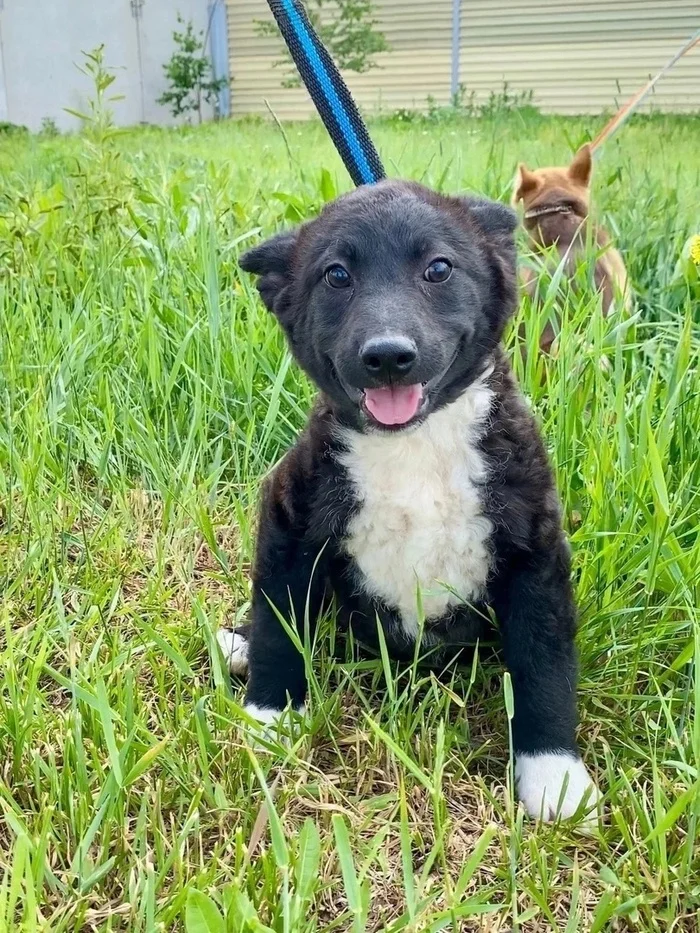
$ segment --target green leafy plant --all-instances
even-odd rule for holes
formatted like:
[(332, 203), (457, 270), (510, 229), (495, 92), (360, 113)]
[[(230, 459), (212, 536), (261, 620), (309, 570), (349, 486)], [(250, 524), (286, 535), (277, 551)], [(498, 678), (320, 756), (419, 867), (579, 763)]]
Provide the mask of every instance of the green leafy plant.
[[(378, 28), (378, 21), (374, 18), (375, 6), (373, 0), (336, 0), (332, 3), (327, 0), (311, 0), (306, 5), (306, 11), (310, 21), (340, 70), (364, 73), (378, 66), (373, 57), (389, 48), (384, 35)], [(282, 82), (282, 87), (295, 87), (300, 85), (300, 78), (285, 46), (284, 55), (274, 63), (276, 67), (285, 67), (288, 72)], [(255, 22), (258, 35), (280, 37), (276, 23), (266, 20)]]
[(41, 122), (40, 135), (52, 138), (60, 135), (60, 130), (53, 118), (49, 117), (44, 117)]
[(130, 172), (115, 142), (124, 132), (115, 124), (111, 104), (123, 99), (123, 95), (110, 93), (117, 76), (105, 63), (105, 46), (101, 45), (93, 50), (84, 53), (84, 63), (77, 69), (91, 81), (92, 89), (83, 110), (64, 108), (66, 112), (82, 120), (83, 145), (77, 156), (71, 177), (76, 184), (72, 215), (76, 236), (88, 230), (95, 231), (104, 224), (119, 222), (120, 214), (132, 197), (132, 181)]
[(65, 111), (81, 120), (87, 135), (95, 144), (100, 144), (121, 131), (114, 125), (113, 112), (109, 104), (123, 99), (123, 95), (107, 95), (108, 90), (117, 78), (114, 72), (104, 64), (104, 43), (92, 50), (84, 53), (84, 63), (82, 67), (77, 66), (79, 71), (90, 79), (93, 87), (93, 95), (88, 99), (86, 109), (82, 111), (70, 108), (64, 108)]
[(674, 271), (673, 286), (674, 291), (680, 296), (688, 292), (696, 309), (700, 304), (700, 234), (694, 234), (688, 238), (684, 244)]
[(26, 135), (30, 132), (26, 126), (12, 123), (7, 121), (0, 121), (0, 135), (8, 136), (19, 135)]
[(484, 117), (496, 117), (508, 113), (526, 110), (536, 115), (537, 111), (533, 104), (533, 90), (511, 91), (507, 82), (504, 82), (502, 91), (491, 91), (488, 98), (479, 108), (480, 115)]
[(465, 84), (460, 85), (447, 104), (439, 102), (433, 95), (428, 95), (425, 110), (416, 110), (408, 108), (398, 108), (389, 115), (388, 119), (393, 125), (424, 123), (449, 123), (457, 120), (470, 119), (499, 119), (514, 114), (524, 119), (536, 120), (542, 115), (533, 101), (533, 91), (513, 92), (509, 90), (508, 83), (504, 83), (501, 91), (491, 91), (485, 100), (478, 103), (475, 90), (469, 90)]
[(202, 31), (196, 32), (191, 21), (186, 21), (178, 14), (178, 22), (184, 29), (173, 31), (173, 39), (177, 48), (163, 69), (170, 86), (156, 101), (160, 104), (169, 107), (174, 117), (193, 112), (197, 113), (198, 123), (202, 122), (202, 103), (217, 104), (219, 94), (226, 84), (226, 77), (214, 78), (211, 62), (205, 53), (205, 44)]

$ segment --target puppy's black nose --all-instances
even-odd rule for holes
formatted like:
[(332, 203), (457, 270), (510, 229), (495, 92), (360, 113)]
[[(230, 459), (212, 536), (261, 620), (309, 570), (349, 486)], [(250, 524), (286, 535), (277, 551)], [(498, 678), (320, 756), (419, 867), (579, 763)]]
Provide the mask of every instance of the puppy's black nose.
[(360, 351), (360, 358), (368, 375), (376, 379), (383, 379), (394, 378), (407, 375), (413, 367), (417, 358), (417, 350), (415, 344), (410, 339), (400, 336), (387, 336), (373, 339), (366, 342)]

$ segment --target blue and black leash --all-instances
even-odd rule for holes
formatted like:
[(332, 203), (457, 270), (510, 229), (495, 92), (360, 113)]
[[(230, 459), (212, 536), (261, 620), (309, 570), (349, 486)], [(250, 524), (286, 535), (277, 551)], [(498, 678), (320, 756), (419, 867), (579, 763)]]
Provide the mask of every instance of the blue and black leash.
[(371, 184), (387, 176), (356, 105), (341, 75), (311, 24), (301, 3), (296, 0), (267, 0), (294, 62), (319, 114), (355, 185)]

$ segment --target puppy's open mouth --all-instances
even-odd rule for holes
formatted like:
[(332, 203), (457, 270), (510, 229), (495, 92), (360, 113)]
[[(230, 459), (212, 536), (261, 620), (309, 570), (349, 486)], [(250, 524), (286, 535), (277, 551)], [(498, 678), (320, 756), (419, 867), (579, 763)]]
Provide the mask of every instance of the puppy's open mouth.
[(365, 388), (362, 400), (362, 404), (365, 410), (374, 421), (384, 426), (391, 427), (406, 425), (415, 418), (421, 408), (424, 397), (425, 384), (417, 383), (410, 385), (394, 385), (376, 388)]

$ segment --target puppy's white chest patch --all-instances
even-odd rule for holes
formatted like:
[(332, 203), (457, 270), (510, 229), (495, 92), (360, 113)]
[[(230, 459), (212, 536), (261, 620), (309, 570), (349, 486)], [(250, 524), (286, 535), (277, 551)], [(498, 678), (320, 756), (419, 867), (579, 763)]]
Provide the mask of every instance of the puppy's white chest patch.
[(483, 377), (466, 390), (455, 402), (432, 414), (418, 428), (394, 434), (361, 434), (348, 430), (342, 436), (348, 448), (339, 457), (355, 486), (359, 507), (349, 525), (345, 546), (362, 573), (367, 593), (400, 610), (405, 633), (414, 637), (418, 630), (417, 592), (420, 588), (425, 619), (438, 618), (453, 604), (473, 601), (483, 594), (490, 567), (489, 539), (493, 525), (484, 513), (480, 487), (487, 475), (487, 466), (479, 445), (494, 397)]

